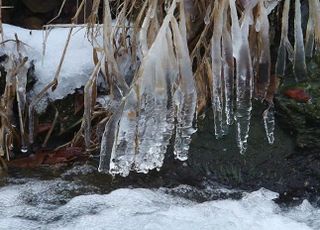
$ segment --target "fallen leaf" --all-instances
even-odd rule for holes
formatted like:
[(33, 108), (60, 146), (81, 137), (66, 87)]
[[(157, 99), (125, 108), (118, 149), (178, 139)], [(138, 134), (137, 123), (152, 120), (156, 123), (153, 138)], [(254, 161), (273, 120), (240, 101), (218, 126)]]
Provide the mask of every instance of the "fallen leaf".
[(308, 102), (311, 98), (310, 96), (304, 89), (300, 88), (291, 88), (293, 89), (289, 89), (284, 92), (284, 95), (299, 102)]
[(79, 160), (83, 160), (88, 158), (88, 155), (85, 154), (82, 148), (76, 147), (68, 147), (66, 148), (54, 151), (46, 150), (42, 149), (38, 151), (34, 154), (32, 154), (27, 157), (12, 160), (8, 162), (7, 163), (8, 167), (25, 168), (33, 168), (38, 167), (42, 165), (53, 165), (72, 162)]

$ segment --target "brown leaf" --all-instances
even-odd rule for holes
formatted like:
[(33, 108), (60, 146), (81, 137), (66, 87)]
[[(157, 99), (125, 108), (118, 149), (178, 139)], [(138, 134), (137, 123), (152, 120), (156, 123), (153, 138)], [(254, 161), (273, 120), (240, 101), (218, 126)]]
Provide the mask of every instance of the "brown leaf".
[(45, 164), (48, 165), (52, 165), (72, 162), (78, 160), (88, 159), (88, 155), (85, 155), (83, 149), (78, 147), (66, 147), (68, 148), (61, 149), (56, 151), (44, 150), (43, 149), (36, 152), (36, 153), (24, 158), (17, 159), (7, 162), (8, 167), (25, 168), (33, 168), (38, 167)]

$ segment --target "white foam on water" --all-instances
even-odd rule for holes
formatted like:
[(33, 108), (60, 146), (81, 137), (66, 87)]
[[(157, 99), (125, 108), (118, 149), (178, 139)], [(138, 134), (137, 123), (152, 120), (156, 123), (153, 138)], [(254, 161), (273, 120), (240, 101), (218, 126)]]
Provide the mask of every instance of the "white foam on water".
[[(200, 203), (175, 196), (167, 194), (168, 189), (118, 189), (108, 194), (93, 194), (95, 190), (72, 182), (60, 180), (53, 180), (49, 181), (29, 181), (16, 185), (10, 185), (0, 188), (0, 229), (104, 229), (108, 230), (123, 229), (155, 229), (177, 229), (186, 230), (190, 229), (245, 230), (266, 229), (289, 230), (320, 229), (320, 210), (315, 208), (307, 200), (297, 207), (287, 210), (283, 210), (271, 200), (277, 197), (277, 193), (264, 189), (250, 193), (246, 193), (242, 199), (236, 200), (231, 199), (208, 201)], [(74, 195), (75, 193), (88, 195)]]

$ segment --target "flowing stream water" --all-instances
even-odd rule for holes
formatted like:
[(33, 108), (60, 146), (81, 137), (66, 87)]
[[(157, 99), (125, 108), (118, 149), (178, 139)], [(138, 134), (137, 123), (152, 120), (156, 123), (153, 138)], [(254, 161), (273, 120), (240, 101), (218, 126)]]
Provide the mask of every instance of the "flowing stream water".
[(65, 171), (58, 176), (43, 177), (43, 172), (38, 173), (15, 173), (0, 180), (0, 229), (108, 229), (219, 229), (227, 230), (236, 229), (278, 229), (302, 230), (307, 229), (320, 229), (320, 208), (313, 205), (306, 200), (297, 206), (289, 207), (283, 207), (276, 204), (274, 200), (279, 194), (263, 188), (249, 193), (237, 190), (226, 189), (220, 186), (206, 184), (201, 189), (187, 185), (182, 185), (172, 188), (135, 188), (128, 186), (112, 190), (103, 185), (104, 181), (94, 176), (89, 179), (78, 179), (93, 174), (96, 169), (91, 166), (85, 165), (74, 167)]

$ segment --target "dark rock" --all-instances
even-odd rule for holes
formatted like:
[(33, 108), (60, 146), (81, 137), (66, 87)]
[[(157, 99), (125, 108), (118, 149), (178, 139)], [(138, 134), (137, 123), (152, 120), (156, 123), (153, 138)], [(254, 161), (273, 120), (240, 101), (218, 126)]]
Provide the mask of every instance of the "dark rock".
[(61, 3), (61, 1), (59, 0), (22, 0), (22, 1), (28, 8), (29, 9), (34, 13), (46, 13), (51, 11), (58, 7)]
[(25, 18), (21, 24), (21, 26), (29, 29), (42, 29), (42, 27), (45, 23), (44, 22), (41, 18), (35, 17), (28, 17), (26, 18)]

